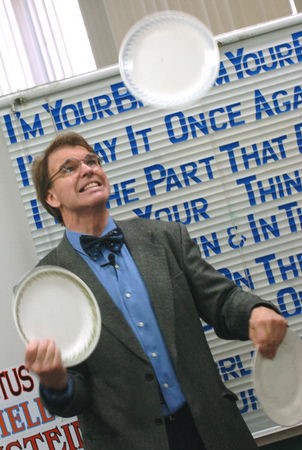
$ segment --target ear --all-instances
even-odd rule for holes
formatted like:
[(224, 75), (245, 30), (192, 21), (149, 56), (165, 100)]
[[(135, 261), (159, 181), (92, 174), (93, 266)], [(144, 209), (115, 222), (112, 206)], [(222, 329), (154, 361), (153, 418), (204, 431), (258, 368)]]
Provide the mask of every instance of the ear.
[(48, 205), (54, 208), (58, 208), (60, 207), (60, 203), (56, 196), (56, 195), (51, 189), (49, 190), (48, 191), (45, 200)]

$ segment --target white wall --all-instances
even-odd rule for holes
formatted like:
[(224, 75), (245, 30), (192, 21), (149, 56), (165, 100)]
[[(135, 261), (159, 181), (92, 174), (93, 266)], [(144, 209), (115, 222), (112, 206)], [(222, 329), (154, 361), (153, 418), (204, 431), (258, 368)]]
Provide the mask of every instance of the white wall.
[(1, 208), (0, 231), (0, 265), (1, 269), (0, 288), (0, 315), (1, 319), (0, 336), (0, 371), (17, 364), (18, 365), (23, 361), (24, 345), (18, 335), (14, 324), (12, 312), (12, 291), (13, 287), (23, 274), (32, 268), (36, 261), (36, 256), (33, 243), (25, 216), (24, 209), (13, 172), (6, 146), (0, 139), (0, 200)]

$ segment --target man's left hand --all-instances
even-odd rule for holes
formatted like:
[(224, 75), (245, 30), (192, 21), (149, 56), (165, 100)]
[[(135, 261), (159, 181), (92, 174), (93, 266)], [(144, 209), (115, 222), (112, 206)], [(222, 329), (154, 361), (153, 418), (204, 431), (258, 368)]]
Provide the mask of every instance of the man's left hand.
[(249, 336), (256, 348), (258, 348), (262, 355), (267, 358), (273, 359), (276, 354), (278, 347), (285, 336), (288, 324), (285, 318), (272, 309), (262, 306), (258, 306), (253, 309), (250, 316), (249, 325)]

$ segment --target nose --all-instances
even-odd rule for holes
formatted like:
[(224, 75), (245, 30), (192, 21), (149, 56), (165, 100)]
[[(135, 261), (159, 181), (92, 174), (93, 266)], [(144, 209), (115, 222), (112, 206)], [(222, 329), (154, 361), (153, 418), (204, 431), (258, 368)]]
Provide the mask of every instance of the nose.
[(79, 169), (81, 173), (92, 173), (94, 169), (95, 168), (87, 164), (88, 163), (84, 160), (81, 160), (80, 162)]

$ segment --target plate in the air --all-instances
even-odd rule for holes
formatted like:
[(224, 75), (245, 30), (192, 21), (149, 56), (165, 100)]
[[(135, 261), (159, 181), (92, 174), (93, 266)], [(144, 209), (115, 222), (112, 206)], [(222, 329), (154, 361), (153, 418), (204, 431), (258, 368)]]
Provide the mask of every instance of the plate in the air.
[(157, 108), (168, 108), (190, 104), (198, 101), (207, 93), (214, 83), (218, 73), (219, 63), (219, 51), (215, 40), (209, 29), (199, 20), (195, 17), (185, 13), (174, 11), (164, 11), (147, 16), (135, 24), (127, 33), (120, 48), (119, 57), (119, 66), (122, 79), (131, 93), (145, 104), (151, 105)]

